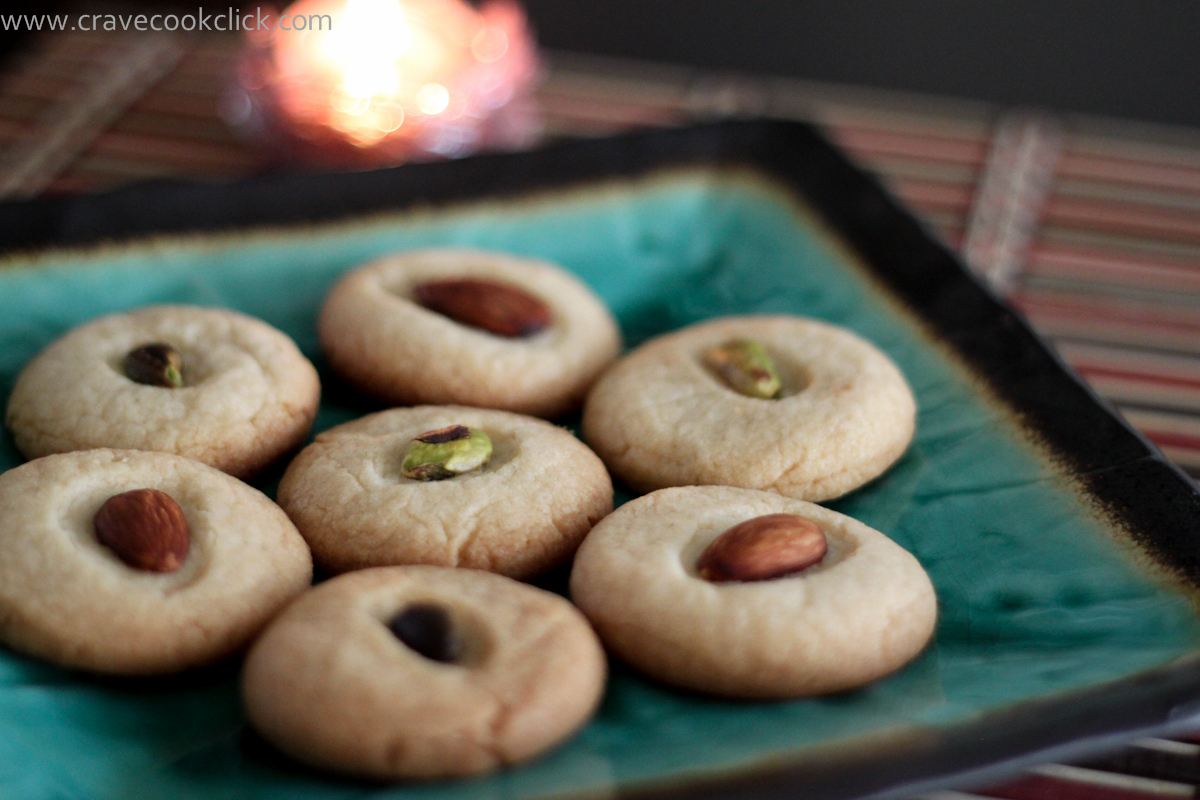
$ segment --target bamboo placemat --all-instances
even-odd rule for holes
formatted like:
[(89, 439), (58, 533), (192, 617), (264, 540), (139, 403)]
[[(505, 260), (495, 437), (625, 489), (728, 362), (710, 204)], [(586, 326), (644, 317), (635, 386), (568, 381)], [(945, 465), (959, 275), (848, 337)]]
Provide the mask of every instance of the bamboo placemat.
[[(971, 265), (1012, 301), (1090, 384), (1182, 468), (1200, 476), (1200, 132), (773, 78), (713, 74), (693, 69), (551, 53), (539, 92), (547, 139), (594, 136), (731, 115), (761, 115), (816, 122), (859, 163), (874, 172), (948, 244), (963, 251)], [(275, 168), (271, 155), (236, 137), (222, 119), (223, 96), (236, 65), (239, 39), (228, 35), (140, 37), (61, 31), (35, 40), (0, 73), (0, 173), (10, 177), (9, 196), (95, 191), (150, 178), (232, 179)], [(927, 795), (930, 800), (1084, 798), (1106, 800), (1195, 796), (1200, 782), (1200, 740), (1142, 739), (1115, 757), (1085, 765), (1044, 765), (1001, 787)]]

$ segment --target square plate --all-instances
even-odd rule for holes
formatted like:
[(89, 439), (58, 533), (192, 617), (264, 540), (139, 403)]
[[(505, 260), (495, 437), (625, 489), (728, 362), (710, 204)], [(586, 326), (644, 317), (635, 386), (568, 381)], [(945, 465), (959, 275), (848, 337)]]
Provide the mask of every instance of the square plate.
[[(324, 369), (314, 319), (326, 291), (343, 272), (377, 253), (439, 245), (484, 247), (555, 260), (590, 283), (614, 309), (630, 344), (698, 320), (731, 313), (797, 313), (843, 324), (873, 341), (897, 362), (914, 388), (920, 409), (916, 439), (905, 457), (882, 478), (831, 505), (880, 529), (919, 557), (937, 586), (941, 615), (935, 644), (906, 669), (869, 687), (831, 697), (782, 703), (734, 703), (671, 690), (616, 664), (599, 716), (570, 743), (539, 761), (486, 779), (379, 788), (309, 771), (277, 756), (244, 727), (236, 692), (237, 659), (178, 677), (138, 681), (91, 677), (0, 651), (0, 784), (11, 798), (387, 797), (462, 800), (592, 794), (639, 796), (837, 798), (900, 793), (953, 782), (969, 771), (1046, 748), (1169, 725), (1200, 695), (1200, 627), (1190, 603), (1200, 576), (1200, 498), (1193, 485), (1074, 379), (1013, 312), (978, 285), (957, 260), (878, 186), (805, 125), (742, 121), (558, 146), (542, 151), (354, 174), (273, 177), (232, 185), (147, 185), (105, 195), (0, 205), (0, 401), (30, 357), (64, 330), (101, 314), (158, 302), (225, 305), (260, 317), (290, 334), (321, 370), (325, 390), (318, 431), (373, 410)], [(6, 432), (0, 436), (0, 470), (21, 462)], [(270, 493), (279, 470), (259, 483)], [(561, 571), (542, 583), (561, 588)]]

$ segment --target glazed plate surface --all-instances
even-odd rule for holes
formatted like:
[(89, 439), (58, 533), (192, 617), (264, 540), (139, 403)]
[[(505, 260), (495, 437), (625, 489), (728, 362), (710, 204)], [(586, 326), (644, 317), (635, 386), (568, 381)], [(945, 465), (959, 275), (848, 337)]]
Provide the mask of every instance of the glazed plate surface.
[[(888, 534), (920, 559), (937, 587), (941, 615), (934, 644), (905, 670), (861, 690), (827, 698), (779, 703), (727, 702), (668, 689), (615, 664), (601, 713), (573, 741), (537, 762), (485, 779), (410, 786), (365, 785), (306, 770), (279, 757), (245, 728), (236, 690), (237, 662), (154, 681), (109, 680), (73, 673), (0, 650), (0, 783), (7, 798), (418, 798), (434, 800), (628, 794), (722, 797), (849, 797), (955, 781), (955, 774), (1071, 741), (1170, 725), (1200, 693), (1200, 625), (1191, 602), (1199, 561), (1200, 511), (1194, 487), (1074, 380), (1012, 313), (980, 288), (918, 224), (807, 127), (773, 123), (737, 123), (569, 145), (540, 152), (352, 175), (285, 177), (227, 186), (148, 186), (106, 196), (0, 206), (0, 403), (28, 359), (65, 330), (97, 316), (157, 302), (226, 306), (260, 317), (291, 335), (322, 371), (325, 390), (318, 431), (374, 410), (324, 370), (314, 320), (327, 289), (347, 270), (378, 254), (429, 246), (474, 246), (557, 261), (589, 283), (616, 312), (629, 346), (695, 321), (732, 314), (791, 312), (848, 326), (886, 351), (907, 376), (920, 405), (916, 439), (904, 458), (878, 481), (830, 505)], [(23, 462), (6, 431), (0, 435), (0, 471)], [(560, 573), (543, 581), (555, 589), (566, 583)], [(278, 469), (259, 484), (272, 492)]]

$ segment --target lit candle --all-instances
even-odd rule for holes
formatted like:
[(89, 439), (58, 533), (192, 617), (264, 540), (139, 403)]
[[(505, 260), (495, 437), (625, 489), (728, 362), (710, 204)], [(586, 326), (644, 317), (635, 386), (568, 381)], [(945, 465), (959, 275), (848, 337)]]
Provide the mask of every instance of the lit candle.
[[(477, 10), (460, 0), (302, 0), (283, 11), (276, 30), (252, 36), (252, 46), (239, 77), (248, 104), (258, 106), (309, 159), (370, 164), (395, 163), (414, 156), (459, 156), (490, 143), (511, 146), (519, 141), (490, 142), (495, 136), (494, 116), (529, 87), (538, 69), (534, 49), (521, 9), (512, 0), (495, 0)], [(500, 127), (510, 136), (532, 135), (533, 120), (525, 120), (524, 131), (510, 123)]]

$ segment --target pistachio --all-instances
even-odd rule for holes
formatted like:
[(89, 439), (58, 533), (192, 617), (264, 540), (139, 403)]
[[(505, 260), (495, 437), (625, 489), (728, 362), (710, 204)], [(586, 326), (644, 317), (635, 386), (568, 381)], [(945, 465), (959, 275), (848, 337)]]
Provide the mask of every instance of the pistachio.
[(492, 442), (485, 432), (460, 425), (453, 425), (426, 432), (414, 438), (408, 448), (401, 466), (402, 474), (407, 478), (424, 481), (447, 479), (485, 466), (493, 452)]
[(821, 528), (812, 520), (793, 514), (770, 514), (747, 520), (725, 531), (706, 548), (697, 562), (697, 571), (701, 578), (714, 582), (767, 580), (784, 576), (800, 571), (820, 562), (827, 552), (827, 539)]
[(388, 627), (401, 642), (424, 657), (443, 663), (452, 663), (461, 659), (463, 650), (461, 641), (454, 628), (449, 613), (443, 606), (432, 603), (412, 603), (389, 620)]
[(543, 301), (511, 285), (487, 280), (465, 278), (425, 282), (415, 287), (414, 296), (419, 304), (463, 324), (503, 337), (522, 337), (534, 335), (550, 325), (552, 315), (550, 309)]
[(761, 344), (749, 339), (736, 339), (710, 349), (704, 356), (705, 364), (720, 376), (732, 389), (746, 396), (764, 399), (774, 399), (780, 396), (782, 389), (782, 381), (773, 361)]
[(128, 565), (138, 569), (155, 572), (172, 572), (178, 569), (186, 559), (190, 544), (190, 530), (179, 504), (169, 495), (156, 489), (138, 489), (111, 496), (100, 508), (94, 518), (93, 523), (97, 539)]
[(183, 384), (182, 370), (183, 366), (181, 354), (172, 345), (161, 343), (151, 343), (132, 350), (125, 357), (123, 365), (126, 376), (138, 383), (169, 388), (180, 388)]

